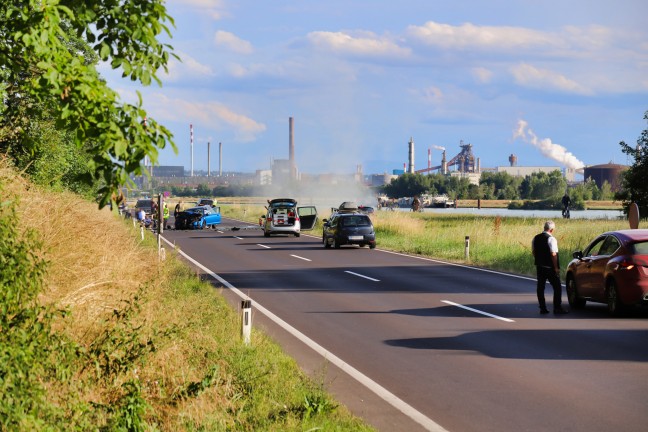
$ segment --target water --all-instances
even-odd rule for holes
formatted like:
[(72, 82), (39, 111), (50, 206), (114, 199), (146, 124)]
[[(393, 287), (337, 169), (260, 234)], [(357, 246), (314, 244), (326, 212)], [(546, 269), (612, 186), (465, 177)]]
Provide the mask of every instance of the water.
[[(561, 210), (512, 210), (504, 208), (483, 208), (479, 209), (475, 207), (473, 208), (424, 208), (423, 211), (427, 213), (435, 213), (453, 215), (497, 216), (508, 217), (537, 218), (558, 220), (563, 218)], [(570, 210), (571, 219), (614, 219), (625, 218), (622, 210)], [(398, 211), (410, 211), (410, 208), (397, 208)]]

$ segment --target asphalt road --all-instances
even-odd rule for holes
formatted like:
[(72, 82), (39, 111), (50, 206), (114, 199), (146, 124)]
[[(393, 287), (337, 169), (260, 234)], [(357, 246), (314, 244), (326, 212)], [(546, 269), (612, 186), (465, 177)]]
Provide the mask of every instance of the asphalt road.
[[(535, 280), (527, 278), (388, 252), (377, 249), (350, 247), (323, 249), (320, 232), (298, 238), (285, 236), (267, 238), (257, 229), (230, 230), (232, 226), (245, 227), (243, 222), (224, 220), (217, 230), (189, 231), (166, 230), (162, 236), (202, 266), (203, 272), (211, 271), (229, 287), (222, 291), (235, 305), (240, 301), (237, 292), (253, 299), (253, 323), (271, 334), (308, 374), (321, 378), (337, 399), (380, 430), (517, 431), (639, 431), (648, 428), (648, 312), (641, 309), (623, 318), (608, 318), (604, 305), (588, 304), (586, 309), (563, 316), (539, 315), (535, 293)], [(551, 300), (551, 288), (547, 285), (547, 299)]]

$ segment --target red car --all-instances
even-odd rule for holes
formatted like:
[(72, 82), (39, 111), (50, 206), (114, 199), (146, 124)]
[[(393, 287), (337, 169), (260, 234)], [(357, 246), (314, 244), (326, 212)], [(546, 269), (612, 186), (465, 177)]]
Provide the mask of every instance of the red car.
[(586, 301), (606, 303), (611, 315), (620, 315), (627, 307), (638, 304), (648, 304), (648, 229), (611, 231), (601, 234), (582, 251), (573, 252), (573, 260), (569, 263), (566, 274), (566, 287), (569, 304), (573, 308), (581, 308), (585, 306)]

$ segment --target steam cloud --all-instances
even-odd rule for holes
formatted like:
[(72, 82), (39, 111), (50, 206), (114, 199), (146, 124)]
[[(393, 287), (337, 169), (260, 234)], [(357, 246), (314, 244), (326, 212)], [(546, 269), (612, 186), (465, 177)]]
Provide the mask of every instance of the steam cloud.
[(445, 147), (434, 145), (433, 144), (432, 148), (439, 150), (445, 151)]
[(576, 169), (581, 169), (586, 165), (577, 158), (563, 146), (552, 142), (550, 138), (539, 139), (532, 130), (528, 127), (528, 123), (524, 120), (519, 120), (517, 124), (517, 128), (514, 132), (513, 139), (521, 138), (522, 140), (531, 144), (540, 150), (543, 155), (560, 163), (567, 168)]

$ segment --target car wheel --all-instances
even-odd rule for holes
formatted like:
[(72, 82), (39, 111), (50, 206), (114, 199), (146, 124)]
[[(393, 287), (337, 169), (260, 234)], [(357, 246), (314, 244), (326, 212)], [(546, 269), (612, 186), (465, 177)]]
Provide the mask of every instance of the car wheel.
[(264, 231), (264, 237), (270, 237), (270, 233), (266, 231)]
[(615, 279), (609, 279), (606, 293), (608, 312), (613, 316), (617, 316), (621, 315), (624, 311), (624, 306), (621, 301), (618, 294), (618, 289), (614, 280)]
[(299, 232), (295, 232), (294, 235), (296, 237), (300, 237), (300, 233)]
[(322, 240), (323, 240), (324, 247), (327, 248), (331, 248), (331, 244), (327, 241), (326, 237), (323, 236)]
[(341, 247), (340, 243), (337, 238), (334, 238), (333, 241), (333, 246), (335, 249), (339, 249)]
[(568, 301), (570, 306), (575, 309), (583, 308), (586, 304), (586, 300), (579, 297), (575, 280), (573, 276), (568, 276), (566, 283), (566, 288)]
[(374, 249), (376, 248), (376, 244), (371, 244), (369, 245), (370, 249)]

